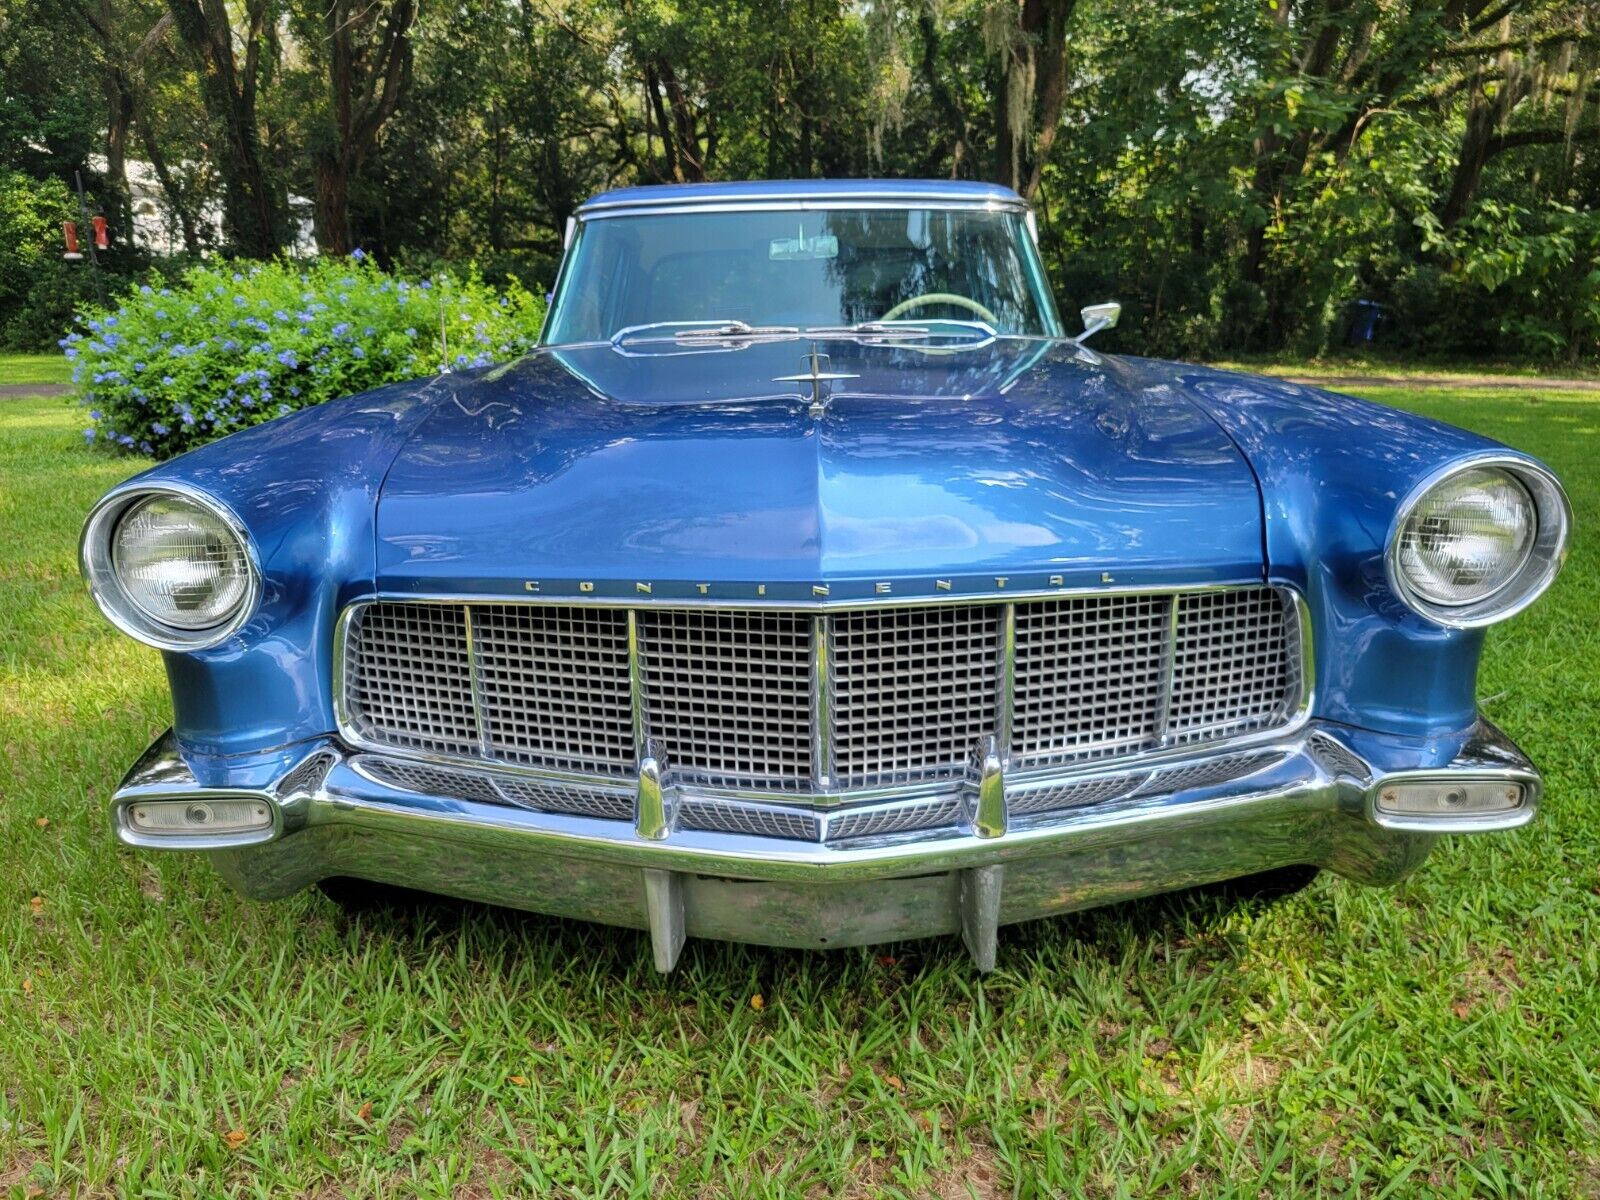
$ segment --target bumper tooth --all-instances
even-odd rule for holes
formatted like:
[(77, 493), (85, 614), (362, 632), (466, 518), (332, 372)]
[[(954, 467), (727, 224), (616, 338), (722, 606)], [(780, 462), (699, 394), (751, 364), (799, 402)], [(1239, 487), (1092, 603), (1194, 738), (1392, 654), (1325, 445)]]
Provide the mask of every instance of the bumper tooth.
[(962, 938), (976, 969), (985, 974), (995, 969), (1004, 872), (1004, 866), (996, 865), (962, 871), (959, 896)]
[(642, 872), (654, 963), (658, 972), (667, 973), (674, 969), (686, 941), (686, 927), (682, 878), (675, 872), (647, 869)]

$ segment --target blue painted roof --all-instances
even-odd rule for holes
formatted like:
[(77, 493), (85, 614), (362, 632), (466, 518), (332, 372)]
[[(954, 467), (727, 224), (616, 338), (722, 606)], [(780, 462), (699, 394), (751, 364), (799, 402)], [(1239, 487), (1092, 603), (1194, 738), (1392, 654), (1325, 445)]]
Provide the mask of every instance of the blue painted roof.
[(965, 181), (914, 179), (802, 179), (642, 186), (616, 189), (595, 195), (581, 206), (578, 213), (621, 207), (731, 203), (758, 201), (861, 200), (865, 199), (999, 204), (1018, 207), (1024, 204), (1017, 192), (997, 184)]

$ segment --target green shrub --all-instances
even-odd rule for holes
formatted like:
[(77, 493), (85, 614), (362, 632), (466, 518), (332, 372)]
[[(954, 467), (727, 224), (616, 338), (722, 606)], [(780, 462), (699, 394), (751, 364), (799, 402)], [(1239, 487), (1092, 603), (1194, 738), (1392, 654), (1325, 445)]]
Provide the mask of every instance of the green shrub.
[(0, 329), (11, 322), (23, 306), (36, 277), (42, 271), (56, 269), (63, 248), (61, 222), (74, 215), (74, 207), (67, 189), (58, 179), (37, 180), (19, 172), (0, 168)]
[(167, 457), (244, 427), (259, 424), (303, 407), (404, 379), (489, 365), (515, 357), (535, 344), (545, 303), (515, 282), (499, 293), (473, 272), (460, 279), (445, 273), (416, 281), (387, 276), (358, 253), (352, 259), (261, 263), (239, 271), (226, 266), (193, 267), (168, 287), (156, 280), (128, 292), (113, 311), (90, 309), (77, 316), (82, 328), (61, 339), (91, 421), (84, 437), (145, 455)]

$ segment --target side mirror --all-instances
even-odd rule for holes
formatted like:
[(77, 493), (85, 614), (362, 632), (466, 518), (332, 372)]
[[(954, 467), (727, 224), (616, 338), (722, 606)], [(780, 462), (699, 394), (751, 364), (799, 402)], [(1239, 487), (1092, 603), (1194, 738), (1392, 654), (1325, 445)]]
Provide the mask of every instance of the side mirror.
[(1088, 306), (1079, 311), (1085, 327), (1083, 331), (1075, 340), (1080, 344), (1101, 330), (1115, 327), (1120, 320), (1121, 306), (1116, 300)]

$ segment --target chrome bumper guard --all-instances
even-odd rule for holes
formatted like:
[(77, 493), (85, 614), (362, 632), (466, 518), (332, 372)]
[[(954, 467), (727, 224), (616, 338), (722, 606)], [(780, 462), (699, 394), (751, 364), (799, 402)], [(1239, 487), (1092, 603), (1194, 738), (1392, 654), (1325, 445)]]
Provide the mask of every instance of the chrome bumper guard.
[[(825, 831), (841, 817), (803, 806), (772, 807), (817, 818), (812, 830), (779, 824), (771, 837), (684, 827), (671, 814), (715, 797), (680, 796), (663, 805), (659, 787), (638, 787), (631, 820), (551, 812), (415, 791), (386, 782), (379, 764), (331, 739), (302, 746), (267, 786), (204, 786), (187, 764), (170, 730), (139, 759), (114, 795), (113, 820), (119, 841), (146, 848), (205, 851), (237, 891), (260, 900), (287, 896), (324, 877), (346, 875), (495, 904), (650, 931), (657, 968), (672, 970), (688, 936), (800, 947), (848, 946), (960, 932), (979, 970), (993, 969), (1000, 925), (1305, 862), (1373, 885), (1397, 882), (1422, 862), (1438, 834), (1510, 829), (1531, 820), (1542, 788), (1534, 765), (1496, 727), (1484, 721), (1447, 741), (1397, 738), (1314, 721), (1279, 741), (1144, 764), (1112, 764), (1048, 778), (1007, 779), (993, 754), (979, 754), (968, 779), (934, 798), (954, 807), (947, 827), (834, 840)], [(1401, 783), (1440, 787), (1441, 807), (1492, 784), (1500, 810), (1419, 815), (1387, 812), (1384, 799)], [(212, 803), (232, 800), (270, 809), (263, 823), (234, 833), (206, 824)], [(180, 804), (199, 821), (192, 830), (153, 832), (152, 810)], [(849, 828), (884, 829), (869, 819)]]

